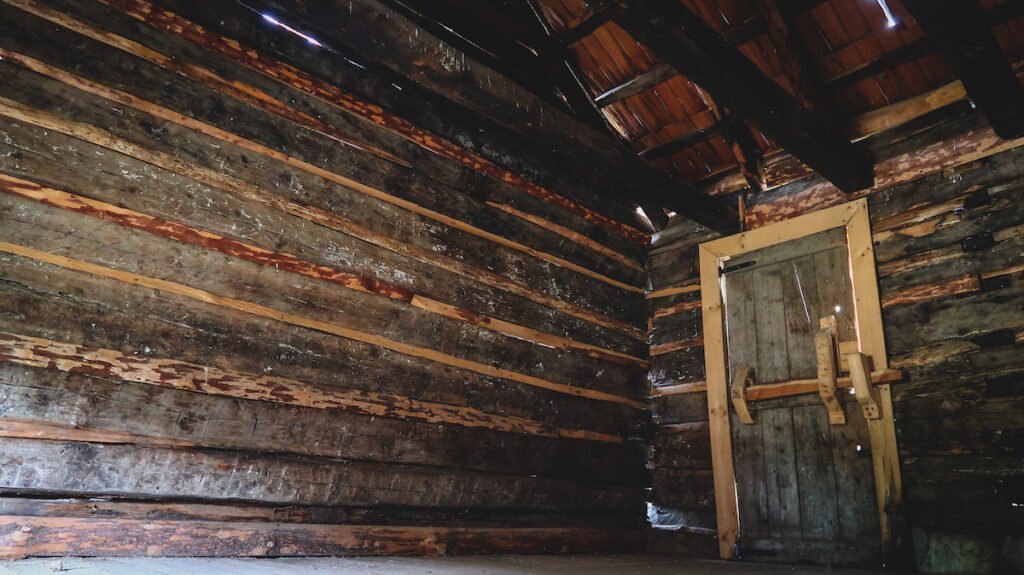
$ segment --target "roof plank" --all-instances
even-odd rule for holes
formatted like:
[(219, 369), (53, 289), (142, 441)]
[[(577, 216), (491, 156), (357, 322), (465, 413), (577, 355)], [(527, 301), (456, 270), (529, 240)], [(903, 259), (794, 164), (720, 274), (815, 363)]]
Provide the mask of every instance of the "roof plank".
[(968, 94), (988, 120), (996, 134), (1005, 139), (1012, 139), (1024, 135), (1024, 89), (999, 46), (980, 4), (975, 0), (949, 0), (942, 2), (923, 0), (905, 0), (904, 4), (926, 33), (955, 74), (962, 82)]
[(647, 2), (616, 0), (613, 19), (666, 62), (705, 89), (720, 105), (765, 134), (845, 192), (853, 192), (873, 185), (872, 160), (866, 149), (852, 144), (844, 138), (841, 130), (818, 114), (807, 109), (763, 73), (748, 59), (677, 0), (654, 0)]

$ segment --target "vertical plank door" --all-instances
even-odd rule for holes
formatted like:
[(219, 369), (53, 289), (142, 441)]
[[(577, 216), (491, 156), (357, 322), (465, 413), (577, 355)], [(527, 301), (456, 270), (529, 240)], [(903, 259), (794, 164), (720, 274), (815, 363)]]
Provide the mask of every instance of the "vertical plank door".
[[(830, 426), (827, 411), (817, 395), (801, 395), (751, 402), (754, 424), (742, 424), (734, 412), (730, 417), (739, 517), (738, 555), (744, 559), (778, 562), (808, 562), (839, 565), (878, 565), (882, 552), (867, 424), (852, 397), (844, 402), (847, 424)], [(729, 381), (740, 368), (752, 367), (757, 385), (816, 378), (817, 366), (814, 338), (821, 317), (835, 315), (838, 340), (847, 342), (857, 338), (845, 229), (837, 228), (743, 254), (725, 263), (724, 300)]]

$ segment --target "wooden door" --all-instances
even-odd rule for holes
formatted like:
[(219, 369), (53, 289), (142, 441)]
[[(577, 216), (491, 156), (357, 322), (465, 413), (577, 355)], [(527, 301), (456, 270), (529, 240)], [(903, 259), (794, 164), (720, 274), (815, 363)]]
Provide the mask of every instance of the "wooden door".
[[(803, 394), (749, 403), (754, 424), (743, 424), (734, 410), (729, 411), (739, 519), (738, 554), (742, 559), (830, 564), (880, 564), (882, 547), (867, 423), (852, 395), (844, 404), (846, 424), (830, 425), (827, 410), (817, 394)], [(857, 335), (845, 228), (836, 228), (746, 253), (728, 260), (723, 271), (723, 298), (729, 383), (741, 368), (752, 368), (756, 385), (817, 378), (818, 370), (815, 337), (822, 317), (835, 316), (838, 341), (856, 343)]]

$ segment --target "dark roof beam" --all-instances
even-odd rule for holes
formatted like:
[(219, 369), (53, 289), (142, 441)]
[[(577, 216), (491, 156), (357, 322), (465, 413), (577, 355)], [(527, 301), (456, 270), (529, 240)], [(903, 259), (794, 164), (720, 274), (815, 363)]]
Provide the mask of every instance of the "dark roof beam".
[(969, 96), (988, 120), (996, 134), (1005, 140), (1024, 136), (1024, 88), (1001, 50), (982, 9), (977, 0), (948, 0), (941, 2), (930, 0), (904, 0), (904, 4), (941, 54), (957, 78), (961, 80)]
[(844, 138), (841, 129), (820, 115), (805, 108), (787, 92), (762, 73), (760, 69), (677, 0), (651, 0), (643, 2), (616, 0), (613, 19), (657, 55), (706, 90), (720, 107), (728, 110), (746, 123), (758, 129), (842, 190), (852, 192), (871, 186), (873, 181), (873, 162), (866, 149), (852, 144)]

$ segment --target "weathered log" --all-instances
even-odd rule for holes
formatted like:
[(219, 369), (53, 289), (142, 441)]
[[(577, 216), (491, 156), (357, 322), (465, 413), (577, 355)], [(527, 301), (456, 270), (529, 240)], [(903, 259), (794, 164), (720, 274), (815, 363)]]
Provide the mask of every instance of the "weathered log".
[(205, 499), (209, 501), (257, 501), (267, 504), (333, 505), (396, 505), (413, 506), (590, 510), (624, 510), (639, 503), (643, 490), (632, 487), (589, 485), (571, 481), (523, 477), (406, 465), (350, 462), (217, 450), (149, 448), (127, 445), (5, 438), (0, 480), (4, 490), (45, 494), (103, 495), (153, 499), (170, 498)]
[(147, 446), (182, 445), (382, 462), (394, 462), (622, 484), (638, 484), (642, 475), (641, 446), (636, 443), (621, 444), (548, 438), (522, 433), (501, 433), (489, 426), (439, 425), (416, 418), (396, 419), (343, 408), (327, 409), (325, 405), (304, 407), (294, 402), (247, 400), (241, 385), (225, 386), (219, 394), (183, 389), (172, 384), (155, 385), (70, 372), (75, 368), (65, 359), (63, 370), (29, 367), (20, 360), (0, 365), (0, 397), (4, 406), (0, 418), (0, 436), (68, 440), (74, 433), (90, 442), (129, 443)]
[(319, 525), (229, 522), (156, 521), (115, 519), (44, 518), (0, 515), (0, 558), (18, 558), (32, 556), (264, 556), (411, 555), (437, 555), (481, 553), (634, 551), (642, 548), (643, 531), (566, 528), (468, 528)]
[(320, 385), (327, 390), (360, 395), (366, 392), (403, 397), (486, 413), (499, 410), (504, 415), (570, 429), (586, 429), (614, 436), (632, 435), (643, 424), (643, 412), (618, 404), (591, 401), (507, 382), (420, 361), (400, 361), (388, 352), (358, 345), (346, 345), (344, 340), (324, 333), (298, 331), (288, 325), (212, 306), (181, 306), (181, 299), (86, 275), (60, 276), (47, 266), (24, 267), (27, 262), (4, 257), (5, 284), (0, 285), (0, 326), (7, 332), (68, 342), (87, 347), (121, 350), (123, 354), (166, 358), (230, 372), (268, 375)]

